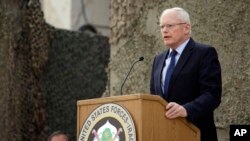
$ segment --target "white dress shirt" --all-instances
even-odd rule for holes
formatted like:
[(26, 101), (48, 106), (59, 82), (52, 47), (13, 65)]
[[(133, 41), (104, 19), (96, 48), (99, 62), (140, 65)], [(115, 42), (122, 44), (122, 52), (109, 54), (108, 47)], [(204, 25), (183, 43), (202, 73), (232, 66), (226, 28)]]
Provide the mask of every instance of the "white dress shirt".
[[(161, 83), (161, 87), (164, 94), (164, 88), (165, 78), (166, 72), (170, 63), (171, 58), (171, 54), (173, 50), (173, 49), (170, 48), (168, 55), (165, 61), (165, 65), (162, 72)], [(176, 65), (181, 55), (187, 44), (190, 39), (187, 40), (181, 44), (181, 45), (176, 48), (177, 53), (175, 57), (175, 65)]]

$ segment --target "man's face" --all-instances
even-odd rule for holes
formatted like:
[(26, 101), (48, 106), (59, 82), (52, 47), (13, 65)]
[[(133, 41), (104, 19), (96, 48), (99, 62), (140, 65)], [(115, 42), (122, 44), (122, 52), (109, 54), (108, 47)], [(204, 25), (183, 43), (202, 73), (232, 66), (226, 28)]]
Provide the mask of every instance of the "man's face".
[(173, 49), (175, 49), (186, 40), (190, 37), (189, 34), (190, 29), (190, 25), (182, 21), (176, 17), (176, 13), (173, 11), (169, 11), (163, 14), (160, 20), (160, 22), (161, 34), (165, 45)]
[(57, 135), (53, 137), (52, 137), (51, 141), (68, 141), (68, 138), (64, 135)]

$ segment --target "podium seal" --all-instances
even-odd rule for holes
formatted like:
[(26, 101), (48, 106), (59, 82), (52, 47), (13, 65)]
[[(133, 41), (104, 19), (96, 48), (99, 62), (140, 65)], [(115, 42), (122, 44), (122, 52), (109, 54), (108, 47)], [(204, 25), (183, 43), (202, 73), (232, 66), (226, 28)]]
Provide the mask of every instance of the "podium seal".
[(78, 141), (136, 141), (136, 133), (134, 123), (132, 118), (129, 112), (123, 107), (117, 104), (111, 103), (107, 103), (109, 104), (104, 104), (98, 107), (92, 112), (90, 114), (85, 121), (83, 125), (79, 136)]

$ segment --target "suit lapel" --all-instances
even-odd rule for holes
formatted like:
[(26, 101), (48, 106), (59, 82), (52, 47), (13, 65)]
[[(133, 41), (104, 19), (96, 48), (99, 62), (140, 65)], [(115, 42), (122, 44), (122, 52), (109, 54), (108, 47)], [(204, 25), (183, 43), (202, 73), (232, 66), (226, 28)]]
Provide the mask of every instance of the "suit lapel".
[(157, 84), (158, 88), (156, 89), (160, 90), (160, 93), (163, 97), (163, 92), (161, 86), (162, 72), (165, 65), (165, 60), (168, 54), (169, 50), (166, 50), (159, 60), (160, 60), (160, 64), (159, 62), (160, 66), (160, 68), (161, 68), (159, 73), (158, 74)]
[(170, 90), (173, 85), (180, 72), (189, 59), (190, 55), (191, 55), (194, 44), (194, 42), (191, 37), (190, 40), (183, 51), (177, 63), (173, 73), (172, 76), (171, 80), (170, 81), (169, 88)]

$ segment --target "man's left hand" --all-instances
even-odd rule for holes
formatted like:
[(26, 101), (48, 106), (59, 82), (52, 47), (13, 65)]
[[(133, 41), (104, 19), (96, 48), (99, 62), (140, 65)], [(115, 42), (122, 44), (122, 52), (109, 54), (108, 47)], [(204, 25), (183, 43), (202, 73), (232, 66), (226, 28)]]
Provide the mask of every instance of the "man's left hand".
[(166, 109), (167, 110), (165, 114), (166, 117), (170, 119), (173, 119), (179, 117), (187, 117), (187, 112), (185, 108), (177, 103), (173, 102), (171, 102), (167, 104)]

